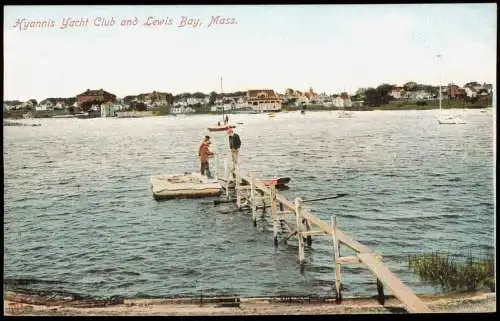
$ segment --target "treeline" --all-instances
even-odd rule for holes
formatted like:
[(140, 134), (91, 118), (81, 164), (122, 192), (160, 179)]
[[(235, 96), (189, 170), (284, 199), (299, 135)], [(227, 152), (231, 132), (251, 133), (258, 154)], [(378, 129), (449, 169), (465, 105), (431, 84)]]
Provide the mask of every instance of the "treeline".
[[(364, 106), (377, 107), (387, 104), (394, 99), (391, 94), (396, 85), (393, 85), (384, 83), (375, 88), (372, 87), (359, 89), (354, 96), (350, 97), (353, 101), (360, 100), (364, 100)], [(435, 86), (423, 84), (419, 84), (412, 81), (406, 83), (401, 87), (405, 92), (426, 91), (431, 97), (436, 98), (439, 96), (439, 86)], [(472, 88), (483, 86), (476, 81), (472, 81), (465, 84), (463, 88), (469, 87)], [(475, 97), (463, 97), (464, 101), (475, 103), (480, 97), (477, 96)], [(446, 88), (450, 85), (443, 85), (442, 88)]]
[(76, 97), (70, 97), (68, 98), (47, 98), (41, 101), (40, 104), (48, 102), (50, 102), (55, 105), (57, 102), (61, 102), (67, 105), (73, 105), (76, 101)]

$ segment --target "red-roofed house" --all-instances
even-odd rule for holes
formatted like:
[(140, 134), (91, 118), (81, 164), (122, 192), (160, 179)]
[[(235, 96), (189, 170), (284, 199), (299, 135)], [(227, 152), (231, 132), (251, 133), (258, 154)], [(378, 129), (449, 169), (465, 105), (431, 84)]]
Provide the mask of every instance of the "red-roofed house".
[(116, 96), (102, 89), (96, 90), (92, 90), (88, 89), (85, 92), (76, 96), (78, 105), (80, 106), (83, 104), (101, 104), (109, 102), (113, 102), (113, 104), (116, 100)]
[(282, 105), (282, 101), (280, 97), (272, 90), (268, 89), (261, 90), (247, 90), (247, 100), (248, 104), (254, 111), (263, 112), (277, 111), (281, 110)]

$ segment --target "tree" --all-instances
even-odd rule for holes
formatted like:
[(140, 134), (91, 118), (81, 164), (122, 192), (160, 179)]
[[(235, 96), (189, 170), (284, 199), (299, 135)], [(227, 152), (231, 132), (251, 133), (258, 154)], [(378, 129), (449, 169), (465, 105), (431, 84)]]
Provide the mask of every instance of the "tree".
[(381, 105), (386, 104), (388, 104), (392, 98), (390, 95), (390, 94), (392, 91), (393, 86), (389, 84), (382, 84), (376, 88), (377, 91), (379, 96), (379, 100)]
[(364, 96), (365, 92), (366, 92), (367, 88), (359, 88), (357, 91), (356, 89), (355, 96), (362, 96), (360, 97)]
[(217, 98), (217, 93), (213, 91), (210, 93), (209, 100), (209, 104), (210, 106), (214, 105), (215, 102)]
[(29, 101), (31, 102), (34, 107), (38, 105), (38, 103), (36, 99), (30, 99)]
[(471, 81), (473, 82), (470, 82), (464, 85), (464, 87), (477, 87), (481, 85), (476, 81)]
[(136, 102), (131, 105), (132, 109), (133, 109), (137, 111), (146, 111), (147, 109), (147, 105), (143, 103), (139, 102)]
[(417, 83), (413, 82), (414, 81), (409, 81), (411, 82), (408, 82), (403, 85), (403, 89), (408, 92), (409, 91), (415, 91), (417, 88)]
[(377, 107), (381, 105), (381, 98), (378, 90), (373, 88), (368, 88), (365, 92), (365, 105), (372, 107)]
[(173, 95), (170, 93), (169, 92), (166, 96), (166, 100), (169, 106), (170, 104), (170, 107), (173, 103)]
[(195, 98), (201, 99), (205, 97), (206, 95), (204, 93), (200, 92), (196, 92), (192, 94), (192, 97)]

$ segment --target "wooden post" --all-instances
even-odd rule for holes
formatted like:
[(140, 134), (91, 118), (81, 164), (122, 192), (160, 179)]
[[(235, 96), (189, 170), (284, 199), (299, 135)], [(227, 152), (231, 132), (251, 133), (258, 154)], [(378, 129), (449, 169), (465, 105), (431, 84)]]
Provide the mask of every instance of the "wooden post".
[(241, 206), (241, 197), (240, 180), (240, 175), (239, 170), (236, 171), (235, 180), (235, 186), (237, 201), (237, 207), (240, 208)]
[(377, 284), (378, 300), (381, 305), (384, 305), (385, 303), (385, 299), (383, 283), (381, 282), (379, 278), (377, 278)]
[(336, 217), (334, 216), (333, 215), (331, 219), (332, 223), (332, 234), (334, 251), (335, 267), (335, 275), (336, 297), (336, 302), (339, 303), (342, 301), (341, 288), (341, 275), (339, 255), (339, 245), (337, 237), (337, 232), (336, 234), (337, 226)]
[[(309, 221), (306, 219), (304, 219), (304, 223), (306, 230), (306, 231), (310, 231), (311, 229), (311, 227)], [(313, 245), (312, 244), (312, 237), (313, 236), (310, 235), (306, 236), (306, 244), (309, 246)]]
[(215, 178), (218, 182), (219, 178), (219, 169), (220, 165), (219, 154), (219, 148), (215, 154), (215, 164), (214, 168), (215, 172)]
[(296, 222), (297, 226), (297, 235), (299, 247), (299, 261), (301, 264), (304, 260), (304, 242), (302, 234), (301, 235), (302, 229), (301, 227), (302, 223), (302, 212), (301, 214), (302, 208), (302, 199), (300, 198), (296, 198), (295, 201)]
[[(230, 176), (230, 172), (229, 172), (227, 159), (228, 158), (224, 159), (225, 179), (226, 177), (226, 200), (229, 200), (229, 190)], [(237, 207), (239, 208), (240, 205), (237, 201)]]
[[(279, 207), (280, 213), (283, 213), (284, 209), (284, 207), (283, 203), (279, 202)], [(280, 224), (281, 228), (284, 228), (283, 220), (281, 218), (280, 220)]]
[(278, 232), (280, 224), (280, 218), (277, 214), (276, 193), (276, 188), (274, 184), (270, 187), (271, 208), (271, 217), (273, 220), (273, 230), (274, 244), (277, 248), (278, 244)]
[[(384, 287), (382, 282), (378, 277), (376, 280), (378, 296), (378, 300), (381, 305), (384, 305), (385, 303)], [(382, 260), (382, 259), (381, 255), (375, 254), (377, 261), (381, 262)]]
[(252, 173), (250, 176), (250, 183), (251, 187), (250, 194), (250, 202), (252, 213), (253, 226), (256, 227), (257, 225), (257, 220), (255, 194), (256, 193), (255, 188), (255, 179)]

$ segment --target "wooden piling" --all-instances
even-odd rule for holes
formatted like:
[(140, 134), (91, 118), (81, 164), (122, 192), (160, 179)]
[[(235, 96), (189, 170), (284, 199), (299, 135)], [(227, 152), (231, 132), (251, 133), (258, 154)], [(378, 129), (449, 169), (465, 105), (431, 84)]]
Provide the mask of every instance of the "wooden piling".
[(302, 226), (302, 199), (300, 198), (296, 198), (295, 201), (296, 220), (297, 228), (297, 233), (299, 252), (299, 261), (301, 264), (305, 260), (304, 253), (304, 242), (303, 238), (301, 224)]
[[(331, 226), (309, 212), (302, 209), (303, 200), (297, 197), (293, 203), (274, 191), (275, 197), (271, 198), (271, 203), (279, 202), (280, 210), (272, 219), (279, 218), (279, 222), (284, 224), (289, 232), (287, 236), (282, 239), (283, 244), (291, 237), (296, 235), (299, 243), (299, 263), (305, 262), (304, 249), (304, 237), (310, 237), (314, 235), (331, 235), (334, 243), (335, 275), (336, 297), (339, 303), (342, 299), (342, 287), (340, 269), (340, 264), (363, 264), (377, 277), (377, 289), (379, 296), (379, 302), (384, 305), (385, 301), (383, 290), (383, 285), (388, 286), (396, 297), (403, 303), (408, 311), (415, 313), (430, 312), (426, 305), (386, 267), (370, 248), (359, 242), (353, 239), (343, 232), (338, 229), (336, 220), (333, 216)], [(252, 176), (245, 175), (241, 178), (246, 182), (250, 182), (250, 194), (249, 201), (252, 207), (252, 217), (256, 226), (255, 206), (257, 205), (256, 191), (262, 191), (265, 196), (271, 193), (270, 188), (262, 182), (258, 181)], [(340, 257), (340, 243), (357, 252), (355, 256)], [(295, 215), (296, 228), (290, 227), (282, 218), (287, 214)], [(275, 212), (272, 209), (272, 217)], [(304, 265), (300, 264), (302, 270)], [(310, 228), (314, 226), (314, 231)], [(277, 229), (273, 229), (274, 234)]]
[[(228, 167), (228, 163), (227, 159), (224, 159), (224, 167), (226, 182), (226, 199), (229, 200), (229, 192), (230, 176), (230, 172)], [(237, 199), (237, 206), (239, 209), (240, 205)], [(238, 191), (235, 192), (238, 193)]]
[[(311, 226), (308, 220), (307, 219), (303, 219), (304, 227), (305, 225), (306, 232), (309, 232), (311, 230)], [(311, 235), (307, 235), (306, 238), (306, 243), (309, 248), (312, 244), (312, 237)]]
[[(237, 207), (240, 208), (241, 206), (241, 195), (242, 197), (240, 182), (240, 175), (239, 170), (236, 170), (235, 175), (235, 185), (237, 201)], [(233, 172), (234, 174), (234, 170), (233, 168)]]
[(278, 244), (278, 233), (280, 225), (280, 218), (277, 213), (276, 194), (276, 188), (273, 184), (270, 188), (271, 209), (271, 217), (273, 221), (273, 234), (274, 244), (277, 248)]
[(335, 279), (336, 295), (335, 293), (337, 303), (340, 303), (342, 301), (341, 286), (341, 272), (340, 265), (341, 265), (340, 261), (339, 244), (337, 236), (337, 226), (336, 217), (332, 215), (331, 220), (332, 224), (332, 228), (331, 233), (333, 241), (335, 272)]
[(252, 213), (252, 217), (253, 225), (255, 228), (257, 226), (256, 201), (256, 193), (255, 188), (256, 190), (255, 183), (255, 179), (253, 175), (254, 174), (251, 174), (250, 189), (251, 187), (250, 194), (250, 204)]

